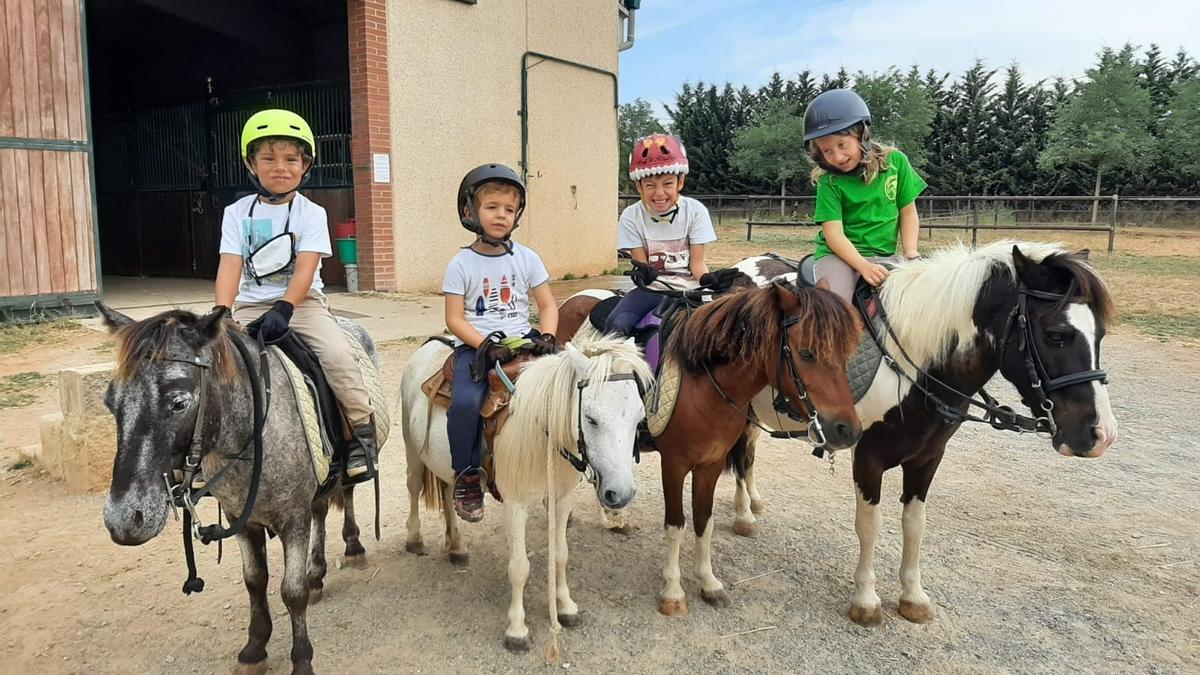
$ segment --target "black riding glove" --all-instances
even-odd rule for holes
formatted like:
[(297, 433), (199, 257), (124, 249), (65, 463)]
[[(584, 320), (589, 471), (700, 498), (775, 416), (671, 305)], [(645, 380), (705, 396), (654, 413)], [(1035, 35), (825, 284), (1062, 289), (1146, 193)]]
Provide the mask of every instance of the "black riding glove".
[(488, 362), (504, 364), (511, 360), (515, 355), (511, 349), (499, 343), (493, 343), (486, 348), (485, 357)]
[(635, 260), (631, 260), (633, 268), (627, 273), (638, 287), (648, 286), (657, 279), (658, 273), (653, 267), (646, 263)]
[(286, 335), (289, 330), (289, 326), (294, 310), (294, 304), (282, 299), (276, 301), (271, 308), (258, 319), (251, 323), (251, 327), (257, 325), (257, 331), (263, 342), (272, 343), (277, 341)]
[(554, 334), (550, 333), (543, 333), (539, 338), (532, 338), (532, 346), (529, 348), (532, 353), (537, 356), (549, 355), (557, 352), (556, 338)]
[(739, 277), (746, 276), (742, 272), (734, 268), (727, 268), (711, 272), (708, 272), (700, 276), (699, 281), (700, 286), (711, 290), (717, 293), (722, 293), (730, 289)]

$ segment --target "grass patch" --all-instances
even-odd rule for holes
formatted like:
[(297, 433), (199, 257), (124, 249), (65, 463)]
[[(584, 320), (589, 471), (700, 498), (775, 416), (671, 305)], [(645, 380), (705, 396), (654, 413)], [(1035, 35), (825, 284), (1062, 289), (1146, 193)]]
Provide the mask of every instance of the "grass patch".
[(17, 461), (12, 463), (7, 467), (8, 471), (18, 471), (33, 467), (33, 462), (27, 458), (22, 458)]
[(1200, 314), (1180, 315), (1169, 315), (1140, 313), (1120, 316), (1121, 323), (1134, 326), (1143, 332), (1162, 341), (1181, 337), (1200, 340)]
[(56, 320), (42, 323), (16, 323), (0, 325), (0, 355), (7, 355), (17, 353), (34, 344), (52, 344), (65, 342), (73, 335), (77, 335), (88, 330), (74, 321), (66, 320)]
[(1158, 276), (1200, 276), (1200, 258), (1177, 256), (1144, 256), (1115, 253), (1111, 255), (1091, 255), (1091, 263), (1102, 272), (1128, 272)]
[(0, 378), (0, 408), (17, 408), (29, 405), (36, 400), (35, 392), (48, 384), (48, 378), (40, 373), (30, 371)]
[(91, 352), (103, 355), (114, 354), (116, 347), (116, 340), (109, 339), (91, 348)]

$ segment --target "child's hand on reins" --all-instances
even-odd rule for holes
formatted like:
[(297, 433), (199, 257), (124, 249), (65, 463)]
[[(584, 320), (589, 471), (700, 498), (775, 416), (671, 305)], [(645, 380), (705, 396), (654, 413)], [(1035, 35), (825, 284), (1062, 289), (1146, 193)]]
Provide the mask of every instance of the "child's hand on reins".
[(869, 264), (860, 271), (861, 276), (871, 285), (875, 287), (879, 287), (889, 275), (889, 271), (881, 265), (877, 264)]

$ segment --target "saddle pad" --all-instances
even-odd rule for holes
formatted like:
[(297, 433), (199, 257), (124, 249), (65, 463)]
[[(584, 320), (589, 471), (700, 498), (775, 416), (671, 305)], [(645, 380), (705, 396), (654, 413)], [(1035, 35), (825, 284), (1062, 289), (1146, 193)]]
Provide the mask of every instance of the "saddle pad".
[(319, 485), (324, 484), (329, 472), (330, 459), (322, 439), (319, 414), (313, 397), (299, 368), (277, 346), (270, 346), (272, 351), (286, 373), (293, 392), (299, 416), (302, 424), (315, 478)]
[(391, 427), (389, 406), (380, 375), (379, 371), (372, 360), (356, 337), (343, 327), (343, 334), (348, 344), (352, 355), (360, 370), (365, 387), (368, 393), (374, 419), (377, 445), (376, 450), (381, 450), (389, 436)]
[(674, 359), (664, 357), (661, 363), (656, 386), (646, 396), (645, 405), (647, 413), (647, 424), (650, 434), (654, 437), (659, 436), (666, 428), (672, 415), (680, 388), (681, 374), (679, 366)]
[[(872, 337), (869, 331), (863, 330), (858, 347), (847, 363), (846, 372), (850, 389), (854, 402), (859, 402), (869, 389), (877, 373), (882, 357), (882, 353), (878, 345)], [(877, 326), (877, 330), (884, 330), (881, 320), (877, 316), (873, 323)]]

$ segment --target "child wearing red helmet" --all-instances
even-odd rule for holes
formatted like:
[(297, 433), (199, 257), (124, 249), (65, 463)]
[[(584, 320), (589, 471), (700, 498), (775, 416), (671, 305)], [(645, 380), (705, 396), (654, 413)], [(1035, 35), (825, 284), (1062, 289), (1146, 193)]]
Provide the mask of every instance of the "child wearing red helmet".
[[(690, 167), (682, 141), (673, 135), (655, 134), (637, 140), (634, 144), (629, 161), (629, 174), (636, 186), (641, 199), (624, 210), (619, 219), (618, 248), (629, 250), (633, 260), (651, 267), (658, 281), (673, 288), (684, 289), (696, 288), (700, 277), (709, 271), (704, 259), (704, 245), (717, 239), (707, 208), (698, 201), (680, 194)], [(636, 323), (656, 307), (661, 298), (657, 294), (638, 288), (627, 293), (606, 320), (605, 331), (630, 336)]]

